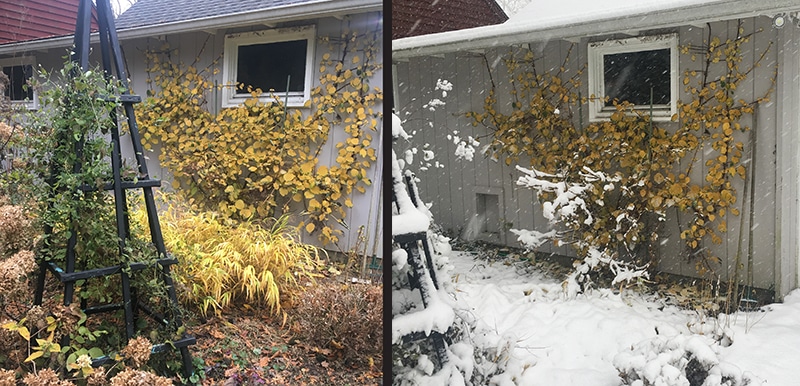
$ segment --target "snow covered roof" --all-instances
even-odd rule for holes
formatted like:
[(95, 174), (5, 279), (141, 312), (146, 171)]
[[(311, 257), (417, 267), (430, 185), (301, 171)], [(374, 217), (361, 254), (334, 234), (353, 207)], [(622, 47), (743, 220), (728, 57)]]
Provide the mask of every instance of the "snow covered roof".
[(778, 13), (800, 10), (800, 3), (796, 0), (635, 0), (533, 0), (528, 6), (502, 24), (400, 39), (392, 40), (392, 58), (398, 59), (515, 44), (546, 41), (554, 39), (577, 39), (583, 37), (614, 33), (673, 27), (683, 25), (701, 25), (707, 22), (763, 15), (772, 16)]

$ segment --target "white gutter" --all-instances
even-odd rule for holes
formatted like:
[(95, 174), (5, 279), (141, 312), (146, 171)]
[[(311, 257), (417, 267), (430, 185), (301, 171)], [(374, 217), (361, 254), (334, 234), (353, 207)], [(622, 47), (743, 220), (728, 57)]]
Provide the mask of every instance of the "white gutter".
[[(340, 17), (344, 15), (371, 12), (382, 11), (384, 3), (380, 0), (323, 0), (297, 5), (289, 5), (265, 9), (211, 17), (118, 30), (117, 33), (120, 40), (132, 39), (159, 35), (228, 28), (232, 28), (260, 23), (276, 23), (326, 17)], [(74, 40), (73, 35), (0, 45), (0, 54), (12, 54), (37, 50), (46, 50), (56, 48), (69, 47)], [(99, 42), (98, 33), (92, 33), (90, 42), (95, 43)]]
[(683, 25), (702, 25), (707, 22), (765, 15), (771, 16), (783, 12), (800, 11), (800, 3), (796, 0), (768, 0), (756, 1), (725, 0), (716, 2), (695, 4), (655, 11), (632, 12), (622, 17), (617, 17), (593, 20), (551, 23), (531, 21), (511, 21), (502, 24), (392, 40), (392, 60), (493, 47), (560, 39), (576, 39), (618, 32), (677, 27)]

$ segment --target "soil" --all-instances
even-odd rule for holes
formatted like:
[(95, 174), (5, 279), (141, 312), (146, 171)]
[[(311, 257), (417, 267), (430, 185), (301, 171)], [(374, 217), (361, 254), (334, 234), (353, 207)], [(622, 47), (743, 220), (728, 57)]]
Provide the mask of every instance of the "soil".
[(202, 385), (377, 385), (381, 385), (383, 374), (380, 369), (367, 363), (357, 366), (347, 365), (328, 350), (308, 345), (296, 338), (296, 333), (284, 318), (271, 316), (263, 311), (250, 309), (205, 320), (187, 321), (188, 330), (197, 339), (197, 343), (191, 347), (192, 355), (203, 359), (205, 363), (205, 378)]

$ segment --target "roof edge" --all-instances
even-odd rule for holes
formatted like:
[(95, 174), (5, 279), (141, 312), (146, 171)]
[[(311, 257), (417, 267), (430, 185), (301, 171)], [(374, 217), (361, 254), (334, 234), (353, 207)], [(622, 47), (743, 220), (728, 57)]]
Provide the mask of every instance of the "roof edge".
[(260, 10), (243, 12), (220, 16), (215, 16), (189, 20), (123, 29), (116, 31), (121, 39), (131, 39), (159, 35), (224, 28), (233, 28), (242, 26), (251, 25), (256, 22), (278, 22), (334, 16), (340, 16), (344, 14), (353, 14), (370, 12), (382, 10), (382, 0), (346, 0), (342, 1), (334, 0), (322, 0), (298, 5), (290, 5)]
[(440, 55), (444, 53), (472, 50), (506, 45), (593, 36), (629, 30), (657, 29), (674, 27), (682, 25), (702, 24), (716, 20), (725, 20), (763, 15), (773, 15), (781, 12), (800, 11), (800, 2), (789, 0), (765, 0), (758, 2), (731, 0), (724, 0), (719, 2), (701, 4), (663, 10), (658, 12), (656, 21), (646, 16), (654, 16), (649, 12), (633, 13), (623, 18), (616, 17), (587, 22), (533, 26), (523, 22), (509, 22), (502, 24), (392, 40), (392, 60), (399, 60), (421, 56)]

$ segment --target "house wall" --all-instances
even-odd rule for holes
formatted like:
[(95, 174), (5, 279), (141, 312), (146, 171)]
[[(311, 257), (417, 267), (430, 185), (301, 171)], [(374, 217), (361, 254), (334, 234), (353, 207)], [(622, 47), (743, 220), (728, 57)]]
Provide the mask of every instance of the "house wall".
[[(170, 47), (179, 49), (176, 59), (188, 64), (197, 61), (196, 68), (210, 67), (215, 59), (221, 59), (224, 51), (224, 39), (226, 34), (233, 33), (255, 31), (299, 25), (316, 24), (317, 37), (329, 36), (337, 37), (346, 29), (348, 20), (351, 31), (374, 30), (383, 16), (379, 13), (366, 13), (349, 16), (343, 20), (335, 18), (326, 18), (274, 26), (256, 25), (251, 27), (180, 34), (124, 41), (122, 47), (125, 54), (133, 91), (144, 96), (147, 89), (147, 65), (144, 52), (160, 47), (166, 42)], [(368, 170), (368, 177), (374, 182), (363, 195), (355, 191), (352, 198), (354, 206), (346, 209), (349, 230), (337, 225), (343, 231), (338, 246), (325, 246), (335, 251), (348, 251), (356, 249), (361, 254), (382, 256), (382, 239), (380, 214), (382, 169), (382, 157), (380, 147), (382, 131), (373, 133), (372, 147), (376, 149), (378, 158)], [(332, 131), (320, 154), (320, 165), (334, 165), (337, 154), (334, 145), (345, 137), (342, 127), (338, 127)], [(164, 186), (170, 186), (171, 176), (168, 170), (160, 166), (158, 162), (159, 148), (148, 153), (150, 170), (165, 181)], [(221, 108), (223, 94), (219, 91), (213, 91), (207, 96), (210, 110), (217, 113)], [(330, 52), (328, 45), (318, 41), (316, 45), (314, 63), (319, 63), (325, 53)], [(382, 88), (382, 71), (378, 71), (369, 82), (371, 86)], [(303, 231), (302, 241), (322, 246), (317, 239), (317, 234), (309, 235)], [(220, 60), (220, 73), (211, 78), (219, 84), (223, 83)], [(359, 230), (363, 226), (362, 237), (364, 241), (359, 242)], [(316, 87), (320, 82), (315, 78), (312, 87)], [(302, 208), (294, 208), (296, 213), (300, 213)], [(299, 215), (295, 221), (301, 221)], [(336, 52), (331, 55), (336, 58)]]
[[(486, 195), (496, 195), (499, 214), (498, 234), (485, 233), (477, 237), (502, 245), (520, 246), (510, 228), (546, 231), (550, 226), (541, 214), (541, 205), (531, 190), (515, 187), (515, 180), (521, 174), (512, 167), (476, 154), (473, 162), (457, 159), (454, 154), (456, 146), (445, 137), (455, 131), (463, 138), (470, 135), (476, 138), (490, 134), (486, 128), (472, 126), (465, 113), (469, 111), (483, 112), (483, 101), (493, 81), (496, 85), (499, 109), (510, 111), (508, 75), (499, 57), (509, 51), (509, 46), (478, 51), (450, 53), (437, 56), (416, 57), (394, 63), (399, 110), (406, 132), (416, 132), (412, 142), (418, 146), (429, 144), (444, 167), (418, 171), (420, 193), (424, 201), (431, 203), (435, 222), (454, 234), (464, 235), (474, 221), (478, 209), (486, 204)], [(770, 17), (744, 19), (744, 30), (750, 32), (761, 28), (744, 47), (742, 69), (749, 68), (764, 54), (763, 61), (738, 88), (737, 99), (753, 100), (765, 94), (773, 85), (770, 81), (780, 60), (778, 82), (768, 101), (759, 107), (756, 116), (742, 118), (742, 124), (752, 127), (755, 135), (754, 180), (754, 210), (750, 221), (749, 190), (744, 192), (744, 182), (739, 178), (733, 182), (739, 198), (733, 206), (741, 210), (741, 216), (727, 215), (728, 230), (719, 246), (708, 241), (705, 246), (723, 259), (714, 271), (720, 280), (725, 281), (732, 275), (737, 252), (741, 253), (744, 270), (741, 277), (747, 278), (748, 257), (752, 258), (754, 287), (777, 290), (779, 297), (796, 286), (797, 269), (796, 260), (797, 141), (794, 132), (797, 128), (798, 34), (793, 28), (773, 29)], [(688, 276), (696, 276), (694, 262), (689, 261), (681, 239), (677, 210), (672, 209), (661, 231), (659, 271)], [(564, 40), (530, 43), (539, 60), (536, 65), (539, 72), (560, 68), (572, 43)], [(629, 37), (621, 34), (580, 39), (574, 43), (566, 74), (573, 74), (586, 64), (587, 46), (590, 41)], [(686, 26), (663, 32), (678, 32), (680, 47), (689, 44), (699, 47), (708, 37), (708, 25)], [(442, 97), (432, 89), (439, 78), (449, 80), (455, 86), (445, 99), (446, 105), (433, 112), (421, 107), (434, 97)], [(735, 37), (737, 21), (722, 21), (709, 24), (712, 34), (723, 39)], [(700, 150), (693, 177), (695, 181), (703, 181), (706, 152)], [(687, 55), (681, 55), (679, 66), (680, 81), (684, 70), (700, 68), (700, 59), (693, 63)], [(574, 256), (571, 250), (563, 246), (543, 245), (539, 251)], [(576, 122), (589, 122), (587, 105), (575, 108)], [(750, 132), (738, 134), (748, 153)], [(582, 75), (582, 95), (588, 95), (587, 74)], [(675, 129), (679, 123), (660, 123), (666, 129)], [(679, 99), (689, 100), (681, 85)]]
[[(122, 48), (133, 94), (145, 96), (148, 89), (145, 52), (162, 46), (165, 41), (172, 48), (178, 48), (178, 54), (174, 59), (189, 64), (198, 59), (194, 66), (201, 68), (210, 66), (215, 59), (221, 58), (224, 50), (224, 38), (227, 33), (251, 31), (295, 25), (316, 24), (317, 36), (338, 36), (349, 26), (351, 31), (374, 30), (376, 26), (382, 26), (382, 13), (375, 12), (348, 16), (343, 19), (327, 18), (274, 26), (259, 25), (231, 30), (219, 30), (171, 35), (122, 41)], [(373, 135), (372, 147), (376, 149), (377, 159), (367, 171), (372, 183), (364, 194), (353, 192), (353, 208), (346, 208), (349, 229), (343, 229), (338, 246), (326, 245), (329, 250), (346, 252), (357, 249), (360, 256), (382, 255), (382, 235), (381, 204), (383, 157), (380, 145), (382, 141), (382, 130), (377, 130)], [(171, 189), (172, 176), (168, 170), (159, 164), (159, 148), (146, 153), (148, 170), (153, 178), (162, 179), (162, 189)], [(59, 69), (63, 64), (63, 56), (68, 52), (65, 48), (34, 52), (38, 64), (47, 69)], [(330, 137), (320, 153), (320, 165), (331, 165), (335, 163), (336, 153), (334, 145), (346, 135), (340, 126), (331, 131)], [(221, 91), (212, 91), (208, 96), (210, 110), (217, 113), (221, 107)], [(127, 136), (122, 139), (123, 155), (134, 163), (132, 146)], [(319, 63), (322, 57), (328, 50), (328, 45), (317, 42), (314, 63)], [(382, 71), (377, 71), (370, 81), (370, 86), (382, 88)], [(321, 246), (316, 235), (309, 235), (303, 232), (303, 241)], [(99, 47), (96, 43), (92, 48), (92, 62), (99, 63)], [(220, 63), (220, 73), (212, 78), (218, 83), (223, 83)], [(363, 241), (359, 242), (359, 230), (363, 227), (361, 237)], [(299, 214), (303, 208), (293, 208)], [(316, 78), (312, 88), (319, 84)], [(383, 53), (378, 53), (378, 61)], [(375, 109), (383, 109), (379, 104)]]

